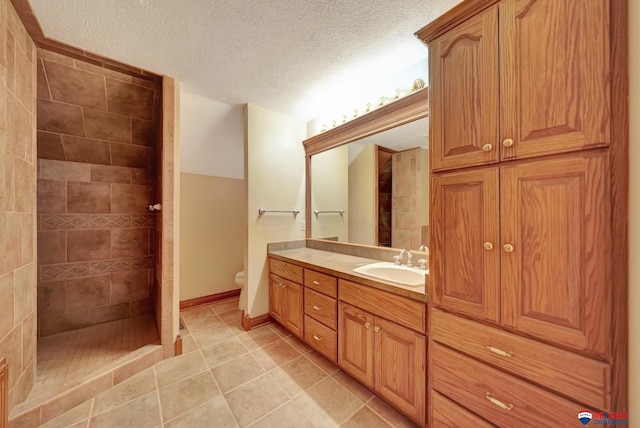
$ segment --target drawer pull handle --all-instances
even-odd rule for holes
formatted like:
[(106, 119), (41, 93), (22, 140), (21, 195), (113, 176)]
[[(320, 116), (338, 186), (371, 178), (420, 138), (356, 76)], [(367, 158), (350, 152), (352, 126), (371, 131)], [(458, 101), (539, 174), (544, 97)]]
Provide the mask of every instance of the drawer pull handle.
[(323, 307), (320, 307), (316, 305), (313, 305), (313, 309), (317, 310), (318, 311), (323, 310)]
[(499, 355), (506, 357), (511, 357), (513, 356), (513, 352), (507, 351), (494, 347), (490, 345), (486, 345), (486, 348), (490, 351)]
[(321, 282), (314, 280), (313, 283), (315, 285), (320, 285), (321, 283)]
[(498, 400), (491, 395), (490, 392), (486, 392), (485, 397), (493, 404), (505, 410), (509, 411), (513, 409), (515, 405), (511, 404), (506, 404), (499, 400)]
[(371, 324), (368, 322), (367, 322), (363, 325), (365, 325), (365, 329), (366, 327), (367, 329), (370, 328)]
[(323, 340), (322, 339), (322, 337), (321, 337), (316, 334), (313, 335), (314, 340), (319, 341)]
[(374, 330), (376, 333), (380, 331), (380, 327), (379, 326), (375, 326), (377, 327), (374, 327)]

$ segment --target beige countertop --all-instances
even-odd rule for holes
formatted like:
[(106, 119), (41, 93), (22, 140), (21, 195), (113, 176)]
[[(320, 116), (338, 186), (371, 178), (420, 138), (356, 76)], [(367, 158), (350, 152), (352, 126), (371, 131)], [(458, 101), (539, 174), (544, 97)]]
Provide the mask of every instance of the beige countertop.
[(428, 302), (428, 296), (426, 293), (426, 281), (428, 281), (428, 275), (426, 278), (425, 285), (418, 287), (411, 287), (374, 279), (368, 276), (357, 273), (352, 270), (355, 268), (367, 264), (379, 262), (378, 260), (304, 247), (272, 251), (269, 251), (268, 256), (321, 272), (334, 275), (378, 289), (423, 302)]

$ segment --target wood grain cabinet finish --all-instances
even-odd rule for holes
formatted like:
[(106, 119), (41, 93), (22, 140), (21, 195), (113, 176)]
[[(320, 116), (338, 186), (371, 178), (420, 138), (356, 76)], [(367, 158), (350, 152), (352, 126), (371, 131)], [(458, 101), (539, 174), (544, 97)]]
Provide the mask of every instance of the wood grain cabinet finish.
[(337, 329), (337, 300), (333, 298), (309, 289), (305, 287), (304, 291), (305, 295), (304, 303), (305, 309), (305, 314), (324, 324), (328, 327), (334, 330)]
[(305, 314), (305, 323), (304, 336), (305, 342), (325, 357), (333, 362), (337, 362), (337, 332)]
[(337, 278), (334, 276), (308, 269), (304, 269), (304, 285), (307, 287), (329, 296), (333, 297), (337, 297)]
[[(502, 320), (504, 325), (523, 333), (605, 359), (609, 356), (611, 319), (611, 304), (609, 283), (610, 269), (608, 256), (611, 252), (610, 233), (610, 219), (611, 205), (608, 174), (609, 155), (597, 152), (570, 156), (562, 159), (539, 161), (501, 167), (501, 212)], [(509, 253), (503, 248), (511, 244)]]
[(577, 404), (479, 362), (434, 342), (431, 348), (433, 363), (432, 380), (434, 389), (458, 403), (464, 403), (464, 407), (477, 415), (498, 426), (505, 427), (543, 426), (558, 426), (567, 427), (576, 426), (577, 414), (583, 410), (583, 405)]
[(270, 314), (274, 319), (287, 328), (295, 335), (302, 339), (304, 335), (304, 327), (303, 286), (282, 278), (271, 273), (270, 278)]
[(491, 6), (441, 35), (429, 41), (430, 57), (430, 85), (431, 143), (432, 169), (436, 171), (493, 163), (499, 160), (527, 158), (609, 145), (610, 96), (609, 0), (584, 1), (580, 0), (503, 0)]
[(494, 426), (453, 401), (433, 390), (431, 394), (431, 399), (433, 406), (433, 418), (431, 428), (460, 428), (467, 427), (490, 428)]
[(476, 318), (498, 323), (500, 319), (500, 269), (499, 172), (498, 168), (486, 168), (432, 176), (432, 206), (431, 213), (432, 247), (430, 265), (431, 300), (434, 305)]
[(426, 410), (426, 340), (425, 336), (397, 324), (345, 303), (339, 302), (339, 323), (338, 362), (342, 369), (357, 379), (404, 413), (419, 423), (424, 425)]

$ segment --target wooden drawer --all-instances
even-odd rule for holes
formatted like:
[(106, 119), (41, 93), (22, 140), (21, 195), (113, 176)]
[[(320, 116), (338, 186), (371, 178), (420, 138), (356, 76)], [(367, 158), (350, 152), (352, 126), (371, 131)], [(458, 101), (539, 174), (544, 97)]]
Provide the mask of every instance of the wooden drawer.
[(583, 410), (583, 406), (573, 403), (554, 394), (532, 385), (436, 343), (433, 343), (431, 352), (432, 358), (432, 387), (439, 392), (481, 417), (496, 425), (507, 427), (535, 426), (558, 426), (565, 427), (576, 426), (577, 414)]
[(469, 411), (463, 407), (452, 401), (435, 391), (432, 391), (431, 397), (432, 407), (432, 428), (456, 428), (469, 427), (490, 428), (494, 426)]
[(337, 300), (325, 295), (309, 289), (305, 287), (305, 297), (304, 310), (306, 314), (318, 321), (335, 330), (337, 327)]
[(337, 362), (337, 332), (317, 321), (305, 314), (305, 333), (304, 337), (307, 344), (308, 344), (322, 355), (334, 362)]
[(440, 311), (433, 309), (431, 318), (433, 340), (443, 343), (464, 353), (478, 358), (578, 401), (598, 409), (608, 409), (610, 404), (610, 370), (609, 365), (532, 340)]
[(270, 272), (284, 278), (288, 279), (297, 283), (302, 284), (303, 280), (303, 268), (299, 266), (272, 258), (269, 258), (269, 266)]
[(339, 300), (346, 302), (380, 316), (422, 333), (426, 333), (426, 304), (400, 296), (382, 291), (346, 280), (339, 279)]
[(304, 285), (332, 297), (337, 297), (337, 278), (334, 276), (307, 269), (305, 269), (304, 274)]

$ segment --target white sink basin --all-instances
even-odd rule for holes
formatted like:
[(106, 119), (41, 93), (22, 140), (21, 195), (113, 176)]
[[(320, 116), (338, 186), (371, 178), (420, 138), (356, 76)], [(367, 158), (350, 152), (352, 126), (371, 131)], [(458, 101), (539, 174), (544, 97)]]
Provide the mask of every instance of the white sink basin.
[(361, 266), (354, 269), (355, 272), (376, 278), (382, 280), (392, 282), (406, 286), (416, 287), (425, 285), (425, 276), (428, 275), (428, 270), (424, 270), (413, 267), (411, 268), (401, 265), (396, 265), (390, 262), (379, 262)]

